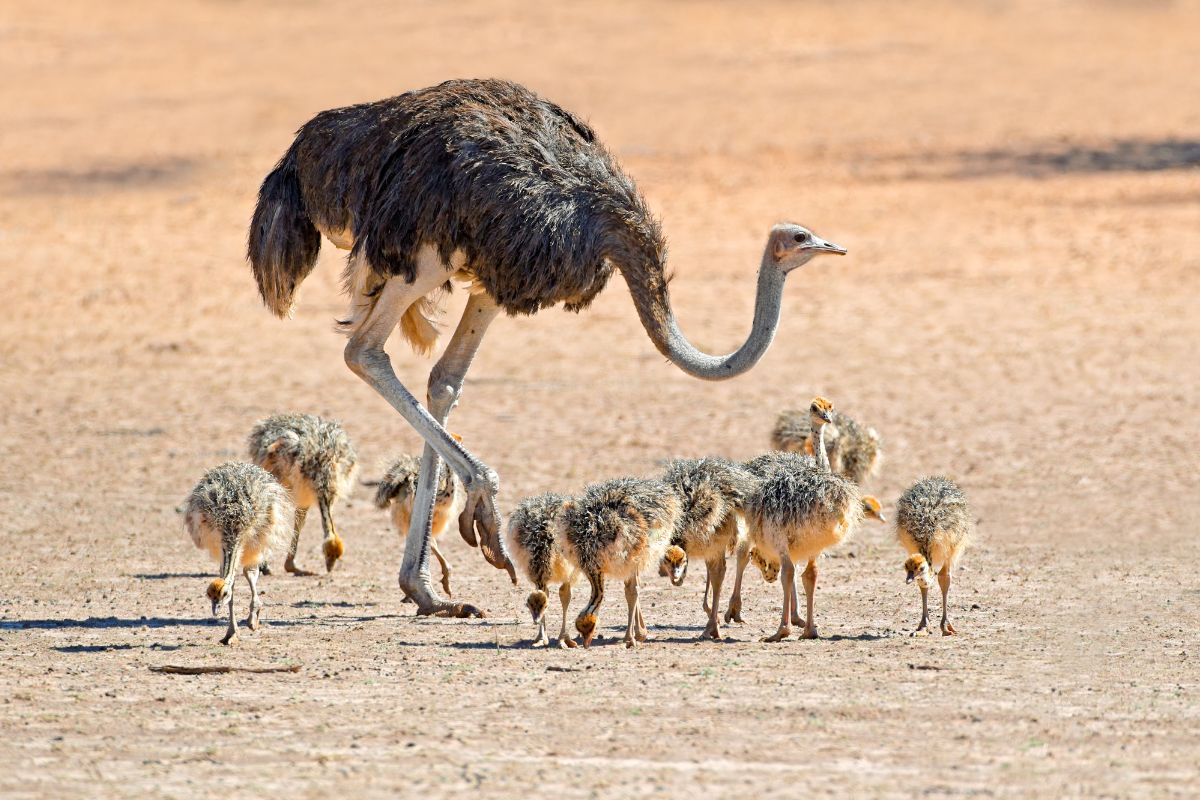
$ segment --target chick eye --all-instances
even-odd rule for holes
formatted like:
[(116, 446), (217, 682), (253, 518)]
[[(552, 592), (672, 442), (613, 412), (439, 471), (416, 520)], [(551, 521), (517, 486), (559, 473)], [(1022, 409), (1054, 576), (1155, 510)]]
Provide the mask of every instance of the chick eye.
[(802, 243), (807, 242), (809, 237), (807, 233), (799, 233), (794, 236), (794, 241), (798, 243)]

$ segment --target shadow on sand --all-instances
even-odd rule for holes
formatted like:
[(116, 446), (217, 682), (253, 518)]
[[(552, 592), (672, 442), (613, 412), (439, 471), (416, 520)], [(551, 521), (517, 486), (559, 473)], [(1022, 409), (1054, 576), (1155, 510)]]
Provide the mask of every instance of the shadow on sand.
[(1097, 146), (1067, 144), (1057, 147), (1033, 148), (1002, 148), (958, 153), (959, 166), (949, 177), (966, 178), (1012, 175), (1030, 177), (1117, 172), (1152, 172), (1200, 167), (1200, 139), (1119, 139)]

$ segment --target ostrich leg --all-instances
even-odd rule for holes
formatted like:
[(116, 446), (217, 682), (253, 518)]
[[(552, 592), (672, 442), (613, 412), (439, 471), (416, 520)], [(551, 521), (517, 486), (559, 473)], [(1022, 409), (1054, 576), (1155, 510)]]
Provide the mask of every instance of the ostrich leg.
[[(460, 519), (460, 528), (474, 523), (483, 535), (485, 556), (493, 565), (515, 574), (500, 534), (500, 522), (494, 498), (499, 485), (496, 474), (452, 438), (439, 421), (425, 409), (399, 381), (383, 346), (409, 307), (448, 278), (445, 268), (422, 263), (413, 284), (394, 279), (385, 283), (367, 319), (362, 322), (346, 346), (345, 357), (348, 366), (392, 405), (426, 442), (409, 533), (399, 579), (402, 589), (418, 604), (418, 614), (442, 613), (461, 616), (478, 610), (464, 604), (444, 602), (431, 587), (429, 569), (429, 543), (436, 488), (435, 454), (445, 457), (464, 484), (468, 494), (466, 509)], [(490, 299), (472, 297), (468, 310), (432, 377), (446, 377), (445, 385), (461, 387), (463, 376), (472, 356), (487, 325), (497, 312), (489, 309)], [(453, 404), (449, 395), (457, 391), (438, 396), (445, 415)], [(451, 363), (459, 369), (456, 376), (448, 369)]]
[[(441, 467), (441, 456), (427, 443), (423, 452), (411, 523), (399, 579), (401, 584), (418, 603), (418, 614), (444, 613), (456, 616), (483, 616), (482, 611), (472, 605), (444, 602), (432, 589), (429, 561), (433, 513), (436, 497), (437, 476)], [(428, 407), (433, 417), (442, 427), (461, 396), (463, 381), (488, 327), (498, 314), (499, 308), (487, 294), (470, 295), (462, 317), (445, 351), (431, 372), (428, 387)], [(471, 531), (472, 518), (469, 503), (460, 520), (460, 531), (464, 531), (464, 539)], [(481, 542), (486, 554), (489, 547), (493, 549), (492, 561), (495, 556), (494, 543)], [(508, 562), (507, 554), (502, 550), (499, 557)]]

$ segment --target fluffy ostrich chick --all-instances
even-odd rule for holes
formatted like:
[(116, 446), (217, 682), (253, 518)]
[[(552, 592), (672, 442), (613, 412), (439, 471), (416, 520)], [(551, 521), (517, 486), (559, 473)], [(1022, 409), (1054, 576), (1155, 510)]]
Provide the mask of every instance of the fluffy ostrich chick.
[(557, 642), (559, 648), (571, 648), (577, 646), (566, 629), (573, 584), (578, 576), (578, 571), (566, 557), (559, 536), (561, 532), (555, 523), (568, 498), (560, 494), (548, 493), (523, 499), (510, 517), (508, 525), (508, 539), (509, 551), (518, 568), (535, 587), (526, 600), (537, 629), (537, 633), (532, 643), (534, 647), (543, 647), (549, 644), (546, 628), (546, 618), (548, 606), (548, 588), (551, 583), (559, 584), (558, 592), (562, 609), (562, 622)]
[(295, 575), (313, 575), (295, 566), (295, 558), (301, 529), (310, 507), (318, 505), (324, 533), (323, 550), (327, 571), (331, 570), (346, 548), (337, 532), (332, 514), (333, 505), (350, 494), (357, 471), (357, 457), (346, 433), (338, 422), (307, 414), (279, 414), (261, 421), (253, 429), (248, 439), (248, 449), (252, 461), (269, 472), (290, 491), (296, 510), (292, 537), (285, 560), (284, 569)]
[(648, 568), (657, 567), (669, 547), (680, 513), (680, 501), (676, 492), (661, 481), (630, 478), (620, 478), (589, 486), (579, 498), (565, 502), (555, 524), (567, 559), (590, 581), (591, 593), (590, 599), (575, 621), (585, 647), (589, 647), (594, 636), (607, 577), (624, 581), (628, 612), (625, 641), (628, 648), (649, 638), (639, 605), (640, 574)]
[(196, 547), (207, 551), (220, 563), (219, 576), (208, 585), (207, 593), (215, 617), (223, 606), (227, 606), (229, 618), (227, 631), (220, 643), (229, 645), (237, 641), (237, 626), (234, 607), (233, 591), (237, 570), (243, 573), (250, 587), (251, 597), (247, 628), (257, 630), (262, 605), (257, 586), (260, 564), (272, 553), (286, 547), (290, 536), (294, 509), (287, 490), (263, 469), (247, 463), (229, 462), (208, 471), (191, 492), (185, 504), (184, 514), (185, 528)]
[[(390, 510), (392, 522), (401, 540), (405, 541), (409, 533), (420, 468), (420, 458), (412, 455), (403, 455), (388, 468), (378, 484), (374, 502), (379, 509)], [(442, 463), (437, 484), (430, 542), (430, 551), (440, 564), (442, 575), (441, 584), (447, 596), (452, 597), (450, 582), (450, 568), (438, 545), (438, 540), (458, 519), (466, 505), (466, 493), (460, 480)], [(403, 602), (413, 602), (401, 585), (401, 590), (404, 595)]]
[(916, 581), (921, 591), (922, 613), (917, 631), (928, 630), (928, 589), (935, 572), (942, 594), (942, 616), (940, 625), (943, 636), (957, 633), (948, 616), (948, 595), (953, 570), (974, 533), (971, 513), (964, 493), (951, 479), (943, 477), (928, 477), (920, 480), (902, 494), (897, 503), (896, 516), (896, 535), (898, 541), (910, 555), (904, 565), (909, 583)]

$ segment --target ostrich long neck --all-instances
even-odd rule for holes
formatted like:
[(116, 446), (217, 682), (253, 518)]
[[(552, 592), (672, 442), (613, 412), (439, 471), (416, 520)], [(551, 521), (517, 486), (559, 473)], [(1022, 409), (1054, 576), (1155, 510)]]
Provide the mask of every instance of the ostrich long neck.
[(815, 439), (814, 454), (818, 467), (824, 471), (831, 471), (831, 467), (825, 443), (825, 423), (815, 426), (814, 433)]
[(683, 371), (695, 377), (708, 380), (721, 380), (734, 377), (750, 369), (764, 354), (772, 342), (779, 320), (785, 274), (777, 267), (768, 251), (764, 253), (758, 274), (756, 300), (751, 332), (746, 340), (736, 351), (724, 356), (715, 356), (701, 352), (686, 339), (679, 327), (671, 307), (661, 264), (620, 265), (630, 289), (640, 320), (657, 349)]

